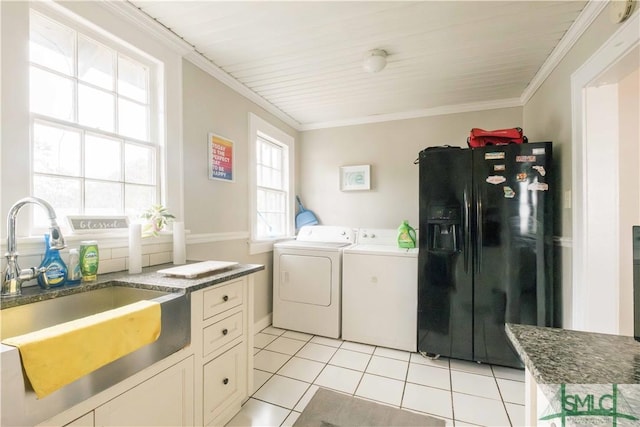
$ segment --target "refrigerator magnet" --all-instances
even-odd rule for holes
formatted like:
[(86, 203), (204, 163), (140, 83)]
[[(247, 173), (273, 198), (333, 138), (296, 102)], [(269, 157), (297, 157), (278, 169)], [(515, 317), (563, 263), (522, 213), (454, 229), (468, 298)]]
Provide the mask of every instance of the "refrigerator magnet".
[(536, 181), (530, 184), (529, 183), (528, 190), (535, 191), (548, 191), (548, 184), (546, 183), (541, 183)]
[(532, 155), (531, 156), (525, 155), (519, 155), (521, 156), (516, 156), (516, 162), (535, 162), (536, 160), (536, 156)]
[(541, 176), (545, 176), (546, 175), (546, 171), (544, 167), (542, 166), (532, 166), (532, 169), (536, 170)]
[(506, 179), (504, 176), (496, 175), (492, 175), (494, 176), (489, 176), (486, 180), (488, 183), (496, 185), (500, 184), (506, 181)]
[(525, 172), (521, 172), (523, 173), (518, 173), (516, 176), (516, 180), (519, 182), (526, 182), (528, 177), (528, 174)]
[(507, 186), (504, 186), (506, 187), (503, 187), (504, 193), (504, 197), (510, 199), (515, 197), (515, 193), (511, 187)]
[(499, 172), (507, 170), (504, 164), (496, 164), (498, 165), (494, 165), (493, 169), (495, 172)]
[(545, 153), (545, 148), (535, 148), (533, 149), (532, 150), (532, 154), (537, 155), (544, 155)]
[(505, 152), (489, 152), (484, 155), (485, 160), (498, 160), (505, 159)]

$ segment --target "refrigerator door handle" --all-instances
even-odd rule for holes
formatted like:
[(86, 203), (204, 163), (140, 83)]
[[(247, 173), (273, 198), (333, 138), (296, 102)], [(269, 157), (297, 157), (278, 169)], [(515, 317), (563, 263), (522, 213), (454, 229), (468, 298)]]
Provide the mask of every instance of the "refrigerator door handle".
[(471, 242), (470, 227), (471, 217), (470, 213), (471, 207), (469, 200), (468, 189), (466, 186), (463, 193), (464, 213), (464, 228), (463, 232), (464, 240), (463, 242), (464, 246), (464, 268), (466, 274), (469, 268), (469, 254)]
[(481, 191), (479, 185), (476, 188), (476, 245), (475, 251), (476, 265), (476, 270), (479, 274), (481, 272), (483, 239), (483, 219), (482, 202)]

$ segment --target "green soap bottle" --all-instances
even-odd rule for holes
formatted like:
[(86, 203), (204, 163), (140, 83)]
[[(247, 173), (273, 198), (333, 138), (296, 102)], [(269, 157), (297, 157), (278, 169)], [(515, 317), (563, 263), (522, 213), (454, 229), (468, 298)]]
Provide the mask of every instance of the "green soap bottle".
[(407, 220), (404, 220), (402, 224), (398, 227), (398, 248), (416, 248), (416, 233), (414, 229), (409, 225)]

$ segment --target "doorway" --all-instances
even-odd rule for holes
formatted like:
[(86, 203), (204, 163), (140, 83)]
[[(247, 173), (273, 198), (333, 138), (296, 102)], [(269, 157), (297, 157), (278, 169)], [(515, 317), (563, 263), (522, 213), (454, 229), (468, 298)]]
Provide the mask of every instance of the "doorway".
[(640, 37), (637, 30), (640, 24), (637, 12), (572, 76), (573, 132), (573, 239), (574, 243), (573, 262), (573, 305), (572, 328), (585, 331), (629, 335), (633, 335), (632, 241), (631, 226), (640, 223), (640, 119)]

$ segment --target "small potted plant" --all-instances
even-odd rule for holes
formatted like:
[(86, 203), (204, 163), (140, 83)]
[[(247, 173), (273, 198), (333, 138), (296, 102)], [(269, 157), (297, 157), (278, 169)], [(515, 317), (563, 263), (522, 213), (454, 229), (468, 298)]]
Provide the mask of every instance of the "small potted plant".
[(175, 216), (170, 213), (167, 208), (161, 205), (153, 205), (142, 213), (140, 217), (146, 220), (142, 227), (142, 237), (158, 236), (158, 234), (166, 228), (167, 224), (175, 219)]

